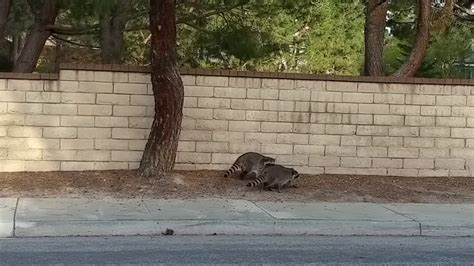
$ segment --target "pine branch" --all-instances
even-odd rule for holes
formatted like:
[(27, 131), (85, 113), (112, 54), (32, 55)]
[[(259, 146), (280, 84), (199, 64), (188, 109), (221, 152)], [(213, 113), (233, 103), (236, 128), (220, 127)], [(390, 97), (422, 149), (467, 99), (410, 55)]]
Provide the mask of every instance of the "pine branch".
[(54, 34), (51, 35), (51, 36), (56, 39), (60, 41), (64, 42), (77, 46), (89, 48), (96, 49), (100, 49), (100, 47), (89, 45), (87, 45), (72, 41), (66, 39), (58, 36)]
[[(87, 28), (77, 29), (79, 28), (74, 28), (70, 26), (58, 25), (49, 25), (45, 27), (53, 33), (63, 35), (89, 35), (96, 34), (100, 29), (100, 24), (94, 24)], [(215, 15), (224, 13), (245, 5), (250, 1), (248, 0), (246, 1), (242, 1), (237, 4), (231, 6), (210, 11), (199, 15), (184, 17), (180, 19), (177, 19), (176, 24), (188, 24), (193, 21), (209, 17)], [(138, 25), (125, 29), (125, 31), (130, 31), (149, 30), (149, 25), (147, 24), (145, 25)]]
[(70, 26), (58, 25), (50, 25), (46, 26), (46, 29), (51, 31), (51, 33), (63, 35), (89, 35), (94, 34), (98, 32), (100, 28), (100, 24), (95, 24), (97, 25), (92, 25), (91, 27), (80, 29), (74, 28)]

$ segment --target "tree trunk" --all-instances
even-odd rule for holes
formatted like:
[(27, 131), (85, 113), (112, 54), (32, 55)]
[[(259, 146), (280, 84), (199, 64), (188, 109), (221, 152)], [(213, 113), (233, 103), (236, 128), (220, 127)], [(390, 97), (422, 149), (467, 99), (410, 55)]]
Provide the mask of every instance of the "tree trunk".
[(14, 67), (17, 63), (17, 61), (23, 46), (24, 46), (24, 37), (18, 34), (13, 36), (13, 40), (11, 56), (11, 61), (13, 64)]
[(413, 48), (407, 60), (394, 75), (397, 76), (401, 76), (410, 77), (414, 76), (422, 65), (426, 52), (429, 42), (430, 28), (431, 6), (431, 0), (418, 0), (418, 9), (417, 30), (415, 43)]
[(31, 73), (34, 69), (45, 44), (50, 35), (50, 31), (46, 29), (47, 25), (54, 24), (59, 11), (57, 0), (43, 0), (41, 8), (35, 17), (35, 23), (31, 31), (26, 40), (26, 43), (21, 52), (16, 64), (13, 69), (13, 72), (27, 73)]
[(181, 129), (182, 113), (184, 94), (183, 84), (177, 66), (175, 0), (150, 0), (150, 29), (152, 36), (151, 52), (152, 71), (151, 75), (155, 102), (155, 115), (151, 131), (141, 162), (139, 170), (142, 176), (146, 177), (155, 176), (159, 176), (173, 169), (176, 156), (178, 141)]
[(384, 76), (383, 63), (384, 34), (385, 33), (386, 17), (388, 6), (388, 0), (369, 0), (367, 4), (365, 31), (365, 53), (364, 74), (367, 76)]
[(122, 0), (117, 2), (117, 3), (110, 12), (108, 12), (102, 16), (100, 24), (101, 28), (101, 33), (102, 63), (107, 64), (118, 64), (122, 63), (122, 55), (124, 43), (124, 33), (126, 26), (128, 20), (126, 11), (129, 6), (130, 2), (129, 0)]
[(0, 43), (3, 39), (6, 26), (11, 7), (11, 0), (0, 0)]
[(59, 73), (60, 68), (59, 67), (62, 61), (62, 42), (57, 40), (56, 39), (55, 45), (56, 43), (55, 50), (54, 68), (54, 72)]
[(455, 8), (455, 0), (445, 0), (444, 7), (439, 11), (435, 11), (435, 12), (432, 17), (431, 26), (431, 33), (445, 34), (448, 32), (451, 26), (455, 20), (454, 10)]

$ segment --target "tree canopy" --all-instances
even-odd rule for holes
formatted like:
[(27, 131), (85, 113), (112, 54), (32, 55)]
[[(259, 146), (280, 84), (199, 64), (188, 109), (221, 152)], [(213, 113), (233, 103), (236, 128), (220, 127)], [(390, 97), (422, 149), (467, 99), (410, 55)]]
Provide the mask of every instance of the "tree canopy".
[[(229, 69), (355, 75), (364, 73), (364, 30), (366, 19), (367, 0), (202, 0), (180, 0), (176, 4), (177, 40), (178, 66)], [(37, 44), (30, 51), (40, 48), (41, 56), (34, 63), (36, 72), (55, 71), (58, 63), (123, 63), (147, 66), (150, 62), (151, 34), (149, 30), (149, 2), (145, 0), (0, 0), (0, 14), (9, 13), (4, 32), (6, 41), (0, 42), (0, 62), (3, 70), (26, 69), (18, 66), (24, 58), (31, 59), (33, 53), (22, 55), (22, 51), (35, 30), (42, 29), (49, 31), (49, 39), (45, 43), (36, 37)], [(429, 42), (423, 63), (416, 75), (423, 77), (450, 78), (469, 78), (474, 62), (474, 16), (470, 1), (464, 0), (432, 0)], [(395, 73), (406, 61), (415, 43), (417, 19), (417, 1), (407, 0), (386, 0), (388, 3), (383, 42), (383, 74), (388, 75)], [(41, 9), (53, 1), (59, 10), (55, 18), (41, 21)]]

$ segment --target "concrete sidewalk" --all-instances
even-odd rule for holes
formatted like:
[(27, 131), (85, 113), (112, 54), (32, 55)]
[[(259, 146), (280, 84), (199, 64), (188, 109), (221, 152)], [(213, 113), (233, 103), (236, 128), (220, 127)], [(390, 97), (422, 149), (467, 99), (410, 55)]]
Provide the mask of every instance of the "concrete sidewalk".
[(268, 235), (279, 234), (286, 235), (305, 234), (328, 235), (412, 235), (435, 236), (474, 236), (474, 204), (387, 204), (365, 203), (328, 203), (322, 202), (308, 203), (286, 202), (282, 203), (270, 202), (254, 202), (243, 200), (209, 199), (187, 200), (135, 199), (130, 200), (106, 199), (100, 200), (74, 199), (0, 198), (0, 237), (84, 236), (137, 235), (159, 235), (171, 228), (175, 234), (184, 235), (226, 234), (235, 235)]

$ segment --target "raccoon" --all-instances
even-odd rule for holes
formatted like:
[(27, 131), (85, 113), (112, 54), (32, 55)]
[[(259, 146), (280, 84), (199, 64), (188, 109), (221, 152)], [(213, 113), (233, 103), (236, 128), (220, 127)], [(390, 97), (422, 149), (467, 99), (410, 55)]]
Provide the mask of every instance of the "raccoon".
[(228, 177), (232, 175), (235, 171), (240, 171), (240, 179), (250, 178), (254, 178), (258, 177), (261, 173), (266, 164), (275, 162), (275, 158), (265, 156), (261, 154), (254, 152), (248, 152), (239, 156), (230, 169), (225, 172), (224, 177)]
[[(288, 168), (280, 165), (271, 164), (267, 164), (259, 177), (252, 181), (247, 184), (247, 187), (251, 187), (260, 186), (260, 192), (263, 188), (267, 188), (271, 191), (275, 186), (281, 194), (281, 188), (285, 187), (290, 185), (291, 181), (299, 177), (299, 173), (292, 168)], [(293, 187), (297, 187), (295, 184)]]

